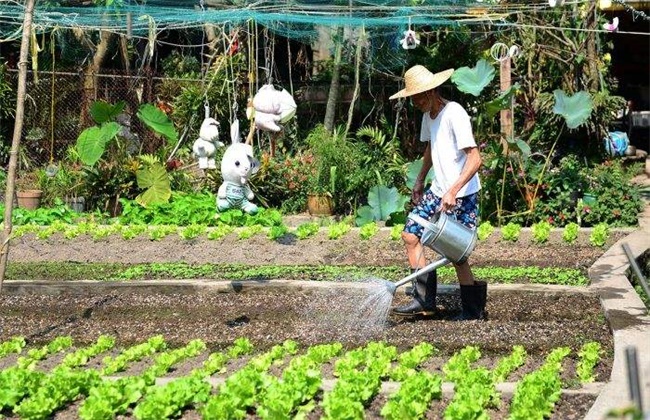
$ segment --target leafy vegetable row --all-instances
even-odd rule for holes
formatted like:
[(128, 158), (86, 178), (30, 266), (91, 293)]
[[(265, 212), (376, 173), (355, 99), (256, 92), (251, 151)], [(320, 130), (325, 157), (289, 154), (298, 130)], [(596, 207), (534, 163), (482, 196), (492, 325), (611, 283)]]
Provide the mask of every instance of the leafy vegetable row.
[[(423, 419), (432, 400), (441, 398), (443, 380), (454, 384), (455, 394), (443, 413), (446, 419), (486, 417), (486, 409), (498, 407), (502, 400), (495, 386), (526, 362), (526, 353), (522, 346), (514, 346), (511, 354), (499, 360), (492, 370), (474, 365), (482, 356), (477, 346), (467, 346), (452, 356), (442, 368), (443, 376), (422, 370), (422, 365), (436, 350), (428, 343), (421, 343), (400, 355), (395, 347), (381, 342), (369, 342), (366, 346), (348, 351), (341, 356), (342, 345), (338, 343), (311, 346), (299, 356), (297, 343), (289, 340), (250, 360), (244, 367), (228, 376), (214, 395), (209, 379), (214, 373), (222, 373), (228, 360), (250, 354), (254, 348), (247, 339), (239, 338), (225, 351), (210, 354), (201, 367), (184, 376), (156, 386), (156, 379), (167, 373), (173, 366), (204, 351), (206, 344), (196, 339), (179, 349), (164, 351), (166, 345), (162, 336), (154, 336), (145, 342), (123, 350), (115, 357), (105, 356), (100, 369), (81, 369), (92, 358), (112, 349), (115, 343), (113, 337), (101, 336), (94, 344), (69, 353), (47, 374), (36, 369), (38, 361), (69, 348), (72, 344), (70, 337), (61, 337), (18, 358), (15, 365), (0, 371), (0, 410), (9, 410), (25, 419), (47, 418), (81, 396), (85, 397), (78, 412), (81, 419), (108, 419), (130, 411), (139, 419), (160, 419), (177, 417), (190, 408), (197, 408), (205, 419), (242, 419), (253, 410), (263, 419), (279, 419), (304, 416), (315, 408), (319, 399), (324, 418), (364, 418), (365, 411), (386, 379), (400, 382), (400, 388), (389, 396), (380, 414), (387, 419)], [(561, 393), (562, 361), (571, 351), (563, 346), (552, 351), (540, 368), (526, 375), (517, 384), (510, 408), (511, 419), (538, 418), (550, 415)], [(593, 368), (598, 362), (601, 349), (599, 343), (587, 343), (578, 351), (577, 376), (581, 382), (594, 381)], [(112, 378), (105, 376), (125, 370), (129, 364), (161, 352), (141, 375)], [(338, 357), (333, 364), (337, 382), (332, 389), (323, 391), (322, 365)], [(25, 338), (15, 337), (0, 344), (0, 349), (13, 349), (4, 355), (23, 351)], [(275, 364), (283, 364), (288, 355), (290, 359), (280, 376), (269, 374), (269, 368)]]

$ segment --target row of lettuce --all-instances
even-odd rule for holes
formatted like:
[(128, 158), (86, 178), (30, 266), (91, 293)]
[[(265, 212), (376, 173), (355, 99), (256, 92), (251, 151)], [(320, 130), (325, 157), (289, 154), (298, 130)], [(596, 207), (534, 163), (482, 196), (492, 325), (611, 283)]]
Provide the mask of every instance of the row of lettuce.
[[(46, 239), (56, 233), (61, 233), (65, 239), (72, 239), (83, 234), (90, 234), (94, 239), (99, 240), (113, 234), (121, 235), (126, 240), (145, 234), (152, 240), (160, 240), (171, 234), (177, 234), (182, 238), (188, 240), (204, 236), (214, 241), (234, 232), (239, 239), (246, 239), (263, 232), (270, 240), (276, 240), (291, 234), (299, 239), (305, 239), (315, 235), (325, 228), (328, 239), (338, 239), (352, 230), (353, 224), (351, 219), (336, 221), (329, 219), (303, 222), (295, 228), (290, 228), (284, 223), (282, 215), (277, 209), (262, 209), (257, 215), (250, 215), (238, 210), (232, 210), (212, 216), (209, 222), (182, 224), (182, 218), (177, 218), (175, 223), (168, 223), (174, 219), (156, 220), (131, 220), (127, 217), (105, 220), (92, 214), (82, 217), (62, 205), (54, 208), (30, 210), (16, 209), (13, 220), (16, 225), (12, 231), (12, 236), (20, 237), (27, 233), (33, 232), (41, 239)], [(534, 223), (530, 228), (532, 242), (543, 244), (549, 241), (553, 227), (548, 221)], [(610, 227), (602, 222), (589, 230), (589, 240), (592, 245), (600, 247), (605, 245), (610, 235)], [(515, 242), (519, 240), (523, 227), (513, 221), (500, 228), (501, 240)], [(358, 235), (361, 240), (370, 240), (382, 229), (378, 221), (371, 221), (358, 228)], [(570, 223), (562, 228), (562, 240), (568, 244), (576, 242), (580, 234), (580, 226), (575, 223)], [(485, 240), (494, 234), (495, 228), (488, 220), (478, 225), (477, 234), (479, 240)], [(399, 240), (404, 224), (397, 223), (390, 227), (390, 239)]]
[[(438, 374), (421, 368), (437, 351), (430, 343), (421, 343), (404, 352), (382, 342), (369, 342), (365, 346), (345, 351), (339, 342), (315, 345), (302, 349), (295, 341), (289, 340), (258, 353), (248, 339), (240, 338), (223, 351), (210, 353), (201, 365), (184, 376), (157, 382), (182, 362), (199, 356), (207, 350), (202, 340), (192, 340), (183, 347), (171, 349), (162, 336), (153, 336), (146, 341), (120, 350), (116, 349), (114, 337), (101, 336), (91, 345), (73, 350), (73, 339), (62, 335), (43, 346), (26, 349), (25, 338), (15, 337), (0, 344), (0, 358), (15, 357), (15, 362), (0, 372), (0, 413), (18, 415), (22, 419), (46, 419), (63, 410), (77, 410), (78, 418), (97, 420), (114, 418), (120, 415), (131, 415), (136, 418), (157, 420), (178, 417), (188, 410), (196, 410), (204, 419), (246, 419), (253, 413), (261, 419), (283, 419), (318, 414), (325, 419), (363, 419), (370, 405), (386, 381), (398, 382), (397, 390), (389, 392), (379, 414), (386, 419), (424, 419), (433, 400), (442, 400), (442, 382), (453, 382), (454, 392), (444, 408), (444, 419), (486, 418), (488, 410), (498, 409), (503, 403), (497, 384), (505, 382), (530, 358), (522, 346), (514, 346), (511, 353), (499, 359), (491, 369), (480, 365), (481, 352), (477, 346), (467, 346), (449, 357)], [(573, 351), (567, 347), (557, 347), (548, 354), (541, 365), (516, 381), (514, 393), (507, 409), (511, 419), (545, 418), (551, 414), (562, 393), (563, 362)], [(576, 365), (574, 383), (594, 382), (594, 372), (603, 350), (598, 342), (587, 342), (573, 354)], [(63, 353), (59, 363), (45, 373), (40, 367), (40, 362), (58, 353)], [(333, 387), (324, 387), (323, 364), (332, 364), (335, 380)], [(140, 373), (128, 376), (122, 373), (147, 358), (152, 361)], [(232, 372), (227, 369), (229, 361), (244, 357), (245, 364)], [(214, 374), (226, 378), (215, 386), (210, 379)], [(99, 367), (89, 368), (88, 363), (102, 357)], [(283, 372), (274, 375), (271, 366), (281, 366)]]

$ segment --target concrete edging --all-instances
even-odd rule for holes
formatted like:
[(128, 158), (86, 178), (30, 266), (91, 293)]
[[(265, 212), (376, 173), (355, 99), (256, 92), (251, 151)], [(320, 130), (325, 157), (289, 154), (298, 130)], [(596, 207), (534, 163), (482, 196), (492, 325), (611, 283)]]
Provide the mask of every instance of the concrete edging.
[(623, 243), (628, 244), (636, 259), (650, 247), (650, 233), (643, 227), (619, 241), (601, 256), (588, 271), (591, 282), (589, 289), (597, 293), (614, 337), (614, 360), (610, 377), (587, 414), (584, 420), (599, 420), (605, 418), (610, 410), (624, 408), (632, 404), (628, 383), (627, 365), (625, 352), (627, 347), (632, 346), (636, 347), (643, 407), (647, 413), (650, 402), (650, 316), (646, 307), (628, 279), (629, 262), (622, 248)]

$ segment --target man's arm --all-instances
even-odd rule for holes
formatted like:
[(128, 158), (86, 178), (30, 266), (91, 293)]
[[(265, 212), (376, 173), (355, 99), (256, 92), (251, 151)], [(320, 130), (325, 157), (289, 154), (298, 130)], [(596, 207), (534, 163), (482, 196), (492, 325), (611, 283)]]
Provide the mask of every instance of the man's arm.
[(482, 159), (478, 147), (472, 147), (463, 149), (467, 156), (467, 159), (459, 177), (456, 181), (445, 194), (442, 199), (442, 211), (451, 211), (456, 205), (456, 195), (460, 190), (478, 171), (482, 163)]
[(417, 204), (421, 199), (423, 195), (424, 189), (424, 184), (426, 180), (427, 175), (432, 166), (431, 153), (431, 143), (428, 141), (426, 149), (423, 156), (423, 164), (421, 169), (415, 181), (412, 193), (412, 200), (413, 204)]

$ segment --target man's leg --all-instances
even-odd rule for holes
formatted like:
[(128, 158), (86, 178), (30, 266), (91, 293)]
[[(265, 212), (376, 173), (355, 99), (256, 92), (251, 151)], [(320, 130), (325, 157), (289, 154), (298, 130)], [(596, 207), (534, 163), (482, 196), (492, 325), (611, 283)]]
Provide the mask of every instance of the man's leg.
[[(487, 283), (480, 281), (476, 281), (474, 277), (468, 261), (454, 265), (460, 286), (462, 310), (461, 314), (454, 318), (454, 320), (468, 320), (487, 319), (485, 309), (487, 294)], [(458, 207), (456, 211), (457, 219), (466, 226), (472, 229), (476, 229), (476, 224), (478, 213), (478, 193), (458, 200)]]
[[(417, 277), (413, 283), (413, 290), (412, 294), (413, 298), (411, 302), (393, 309), (394, 315), (411, 316), (430, 316), (435, 315), (436, 311), (437, 277), (436, 270)], [(402, 237), (405, 244), (408, 260), (411, 268), (411, 272), (415, 272), (420, 269), (426, 266), (426, 259), (424, 255), (424, 249), (416, 235), (408, 232), (403, 232)]]
[(468, 262), (466, 261), (461, 264), (454, 264), (454, 266), (457, 276), (460, 285), (474, 285), (475, 281), (471, 268)]

